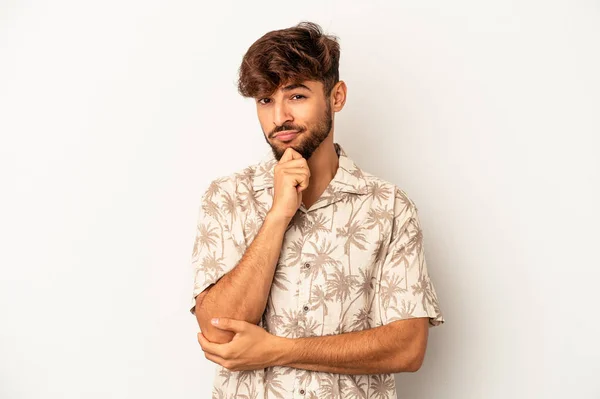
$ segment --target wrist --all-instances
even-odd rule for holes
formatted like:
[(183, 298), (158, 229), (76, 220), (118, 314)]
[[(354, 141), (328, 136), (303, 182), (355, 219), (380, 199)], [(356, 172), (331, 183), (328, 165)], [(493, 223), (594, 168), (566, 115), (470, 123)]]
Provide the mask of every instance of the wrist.
[(286, 228), (291, 220), (292, 218), (272, 210), (269, 210), (266, 215), (265, 218), (265, 223), (268, 222)]
[(274, 361), (274, 366), (287, 366), (293, 363), (296, 349), (296, 342), (297, 340), (289, 338), (281, 337), (276, 336), (276, 340), (273, 346), (275, 352)]

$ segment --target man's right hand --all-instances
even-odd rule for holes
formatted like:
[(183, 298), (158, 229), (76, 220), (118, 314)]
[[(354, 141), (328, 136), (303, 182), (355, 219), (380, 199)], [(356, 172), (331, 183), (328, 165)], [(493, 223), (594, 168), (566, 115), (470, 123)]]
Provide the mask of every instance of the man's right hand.
[(272, 206), (270, 211), (274, 214), (291, 220), (302, 203), (302, 193), (308, 186), (311, 173), (306, 160), (296, 151), (292, 148), (288, 147), (279, 161), (274, 170), (274, 197)]

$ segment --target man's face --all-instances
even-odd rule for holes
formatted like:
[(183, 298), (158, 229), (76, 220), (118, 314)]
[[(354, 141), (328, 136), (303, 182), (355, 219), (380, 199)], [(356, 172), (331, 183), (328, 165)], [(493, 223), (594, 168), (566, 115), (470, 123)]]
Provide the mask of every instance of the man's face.
[(290, 147), (299, 152), (305, 159), (309, 159), (312, 154), (329, 134), (332, 128), (332, 117), (330, 100), (323, 94), (323, 83), (315, 81), (305, 81), (300, 84), (284, 84), (268, 97), (256, 98), (258, 116), (266, 141), (271, 147), (275, 158), (279, 161), (286, 149)]

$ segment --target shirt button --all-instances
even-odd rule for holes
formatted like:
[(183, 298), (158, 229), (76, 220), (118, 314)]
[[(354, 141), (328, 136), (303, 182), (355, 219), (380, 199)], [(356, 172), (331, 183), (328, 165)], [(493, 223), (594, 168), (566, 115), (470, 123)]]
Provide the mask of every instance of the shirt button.
[(305, 394), (305, 391), (302, 389), (300, 389), (299, 393), (303, 395)]
[(303, 309), (306, 313), (309, 309), (309, 307), (305, 305), (303, 308)]
[(311, 268), (310, 267), (310, 262), (309, 264), (308, 262), (304, 264), (304, 268), (307, 269)]

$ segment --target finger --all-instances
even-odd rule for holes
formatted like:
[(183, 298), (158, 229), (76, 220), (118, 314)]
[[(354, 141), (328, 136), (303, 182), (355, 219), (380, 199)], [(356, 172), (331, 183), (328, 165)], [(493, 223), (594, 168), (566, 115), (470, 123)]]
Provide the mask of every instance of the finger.
[(219, 344), (213, 343), (209, 341), (204, 336), (202, 333), (198, 333), (198, 343), (199, 341), (201, 347), (205, 353), (210, 353), (214, 355), (222, 356), (222, 345), (226, 345), (224, 344)]
[(308, 178), (301, 180), (297, 186), (299, 192), (303, 191), (308, 188), (309, 182)]
[(217, 355), (212, 354), (208, 352), (205, 352), (205, 358), (213, 362), (222, 366), (227, 361), (221, 357)]
[(304, 174), (286, 174), (285, 176), (286, 180), (288, 179), (289, 183), (286, 181), (286, 185), (288, 184), (299, 189), (299, 188), (303, 190), (308, 187), (308, 179), (306, 175)]
[(291, 161), (291, 160), (304, 159), (300, 153), (295, 150), (291, 147), (288, 147), (280, 159), (279, 163), (285, 163)]
[(245, 331), (246, 327), (248, 323), (244, 321), (221, 317), (222, 318), (216, 318), (211, 321), (214, 327), (218, 328), (222, 330), (232, 331), (236, 333), (240, 332)]
[(307, 178), (306, 180), (304, 180), (297, 186), (298, 188), (298, 192), (301, 192), (308, 188), (308, 184), (309, 185)]
[(292, 153), (292, 159), (303, 159), (302, 155), (291, 147), (287, 148), (290, 149)]
[(290, 147), (288, 147), (284, 152), (284, 153), (281, 158), (280, 157), (279, 163), (284, 163), (289, 161), (293, 159), (293, 152), (294, 150)]
[(308, 176), (310, 176), (310, 170), (306, 168), (296, 167), (290, 167), (292, 168), (287, 168), (283, 169), (284, 173), (302, 174)]
[(284, 175), (288, 178), (290, 178), (293, 180), (293, 184), (294, 186), (298, 186), (298, 185), (304, 188), (308, 187), (309, 178), (308, 178), (306, 174), (292, 173), (291, 173)]
[[(308, 184), (304, 182), (300, 182), (302, 183), (298, 183), (293, 187), (296, 189), (296, 193), (299, 194), (304, 191), (308, 188)], [(300, 197), (299, 200), (301, 199)]]
[(294, 168), (298, 167), (301, 168), (309, 169), (308, 165), (305, 159), (301, 158), (302, 159), (295, 159), (285, 162), (281, 167), (284, 169), (295, 167)]

